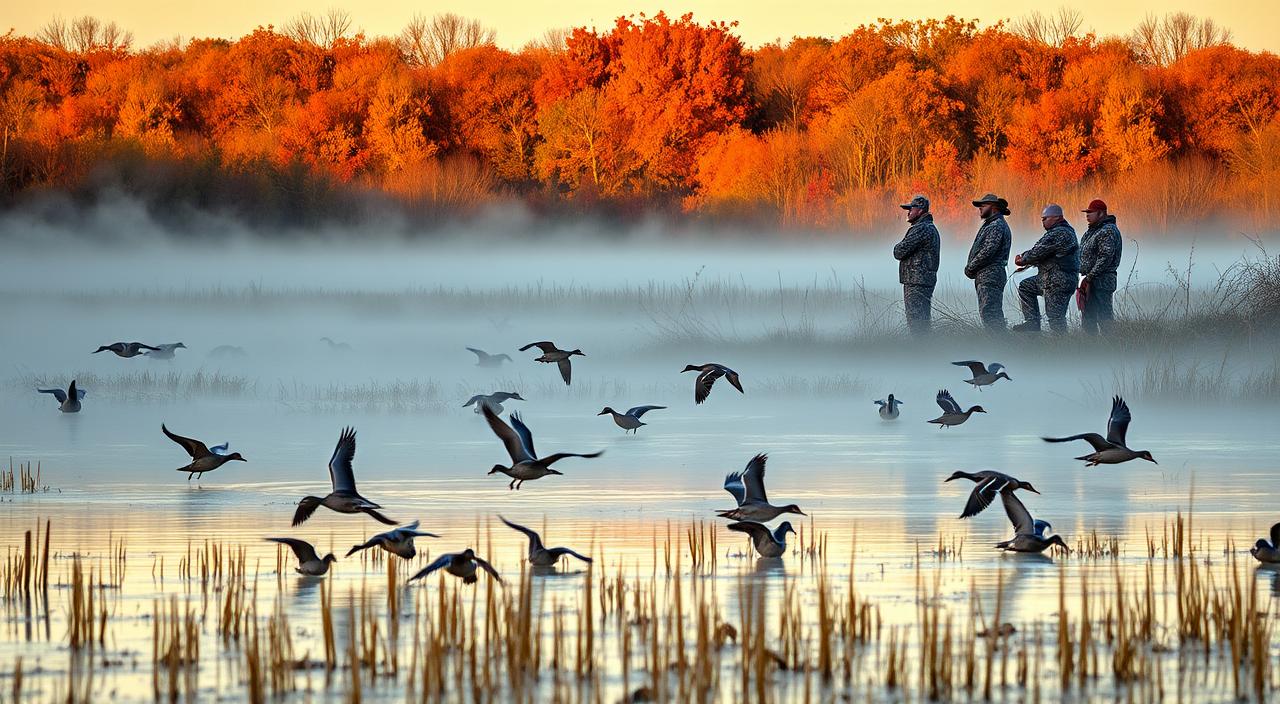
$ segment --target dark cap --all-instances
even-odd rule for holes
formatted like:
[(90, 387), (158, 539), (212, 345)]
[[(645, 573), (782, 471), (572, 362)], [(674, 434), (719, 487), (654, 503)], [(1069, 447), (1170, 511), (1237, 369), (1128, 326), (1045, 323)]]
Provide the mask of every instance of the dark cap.
[(930, 207), (930, 202), (924, 195), (916, 195), (908, 203), (899, 205), (902, 209), (907, 210), (914, 208), (920, 208), (926, 211), (928, 211)]
[(1108, 209), (1107, 205), (1102, 199), (1093, 199), (1085, 210), (1081, 211), (1086, 213), (1091, 212), (1106, 212)]
[(1000, 204), (1004, 200), (992, 193), (988, 193), (978, 199), (972, 201), (972, 205), (976, 207), (986, 204)]

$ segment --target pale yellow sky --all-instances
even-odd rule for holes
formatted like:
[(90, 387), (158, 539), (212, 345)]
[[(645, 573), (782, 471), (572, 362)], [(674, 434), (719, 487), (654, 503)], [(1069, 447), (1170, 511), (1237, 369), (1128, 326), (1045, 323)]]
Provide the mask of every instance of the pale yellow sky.
[[(20, 34), (32, 34), (54, 15), (69, 18), (87, 14), (114, 21), (134, 32), (138, 45), (145, 46), (164, 39), (212, 36), (231, 38), (242, 36), (258, 25), (280, 25), (303, 11), (321, 12), (333, 6), (349, 11), (358, 27), (370, 36), (395, 34), (414, 13), (453, 12), (478, 19), (497, 30), (499, 45), (515, 49), (551, 28), (585, 25), (606, 28), (620, 15), (665, 10), (670, 16), (692, 11), (696, 19), (738, 21), (738, 33), (749, 46), (799, 35), (840, 36), (854, 26), (881, 18), (914, 19), (955, 14), (990, 22), (1057, 5), (989, 0), (972, 0), (962, 4), (925, 0), (910, 4), (877, 2), (822, 0), (795, 0), (791, 2), (736, 0), (684, 0), (664, 3), (645, 0), (599, 0), (593, 3), (569, 0), (442, 0), (432, 3), (385, 0), (360, 3), (340, 0), (335, 2), (225, 0), (200, 3), (175, 3), (165, 0), (51, 0), (47, 2), (12, 2), (4, 13), (0, 32), (12, 27)], [(1233, 31), (1235, 44), (1255, 50), (1280, 51), (1280, 4), (1272, 0), (1186, 0), (1169, 4), (1155, 1), (1077, 0), (1066, 4), (1085, 13), (1085, 27), (1101, 34), (1126, 33), (1149, 12), (1184, 11), (1213, 18)]]

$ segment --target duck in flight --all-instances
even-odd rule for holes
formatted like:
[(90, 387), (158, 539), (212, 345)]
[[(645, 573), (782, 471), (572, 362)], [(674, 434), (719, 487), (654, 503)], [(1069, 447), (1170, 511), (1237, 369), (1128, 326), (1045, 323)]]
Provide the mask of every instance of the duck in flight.
[(1126, 446), (1126, 433), (1132, 417), (1126, 402), (1120, 396), (1114, 396), (1105, 439), (1097, 433), (1086, 433), (1057, 438), (1043, 437), (1046, 442), (1057, 443), (1078, 440), (1086, 440), (1093, 448), (1095, 452), (1074, 458), (1086, 462), (1086, 468), (1102, 464), (1117, 464), (1136, 459), (1141, 459), (1158, 464), (1149, 451), (1143, 450), (1132, 450)]
[(59, 403), (59, 410), (64, 413), (76, 413), (80, 411), (82, 406), (82, 401), (86, 394), (84, 390), (77, 389), (76, 381), (72, 380), (67, 390), (57, 389), (36, 389), (40, 393), (52, 394)]
[(1007, 488), (999, 492), (1007, 515), (1015, 531), (1014, 538), (995, 544), (996, 548), (1006, 551), (1025, 553), (1042, 553), (1051, 546), (1057, 545), (1067, 552), (1071, 551), (1059, 535), (1045, 535), (1053, 527), (1046, 521), (1032, 518), (1031, 514), (1015, 494), (1013, 488)]
[(1009, 475), (992, 470), (984, 470), (974, 473), (956, 471), (944, 481), (949, 482), (956, 479), (969, 479), (976, 484), (969, 497), (960, 518), (967, 518), (977, 515), (987, 508), (1002, 491), (1012, 491), (1022, 489), (1035, 493), (1041, 493), (1028, 482), (1023, 482)]
[(1259, 539), (1250, 550), (1250, 554), (1260, 562), (1271, 564), (1280, 563), (1280, 523), (1275, 523), (1270, 529), (1270, 542), (1265, 539)]
[(695, 371), (700, 372), (695, 380), (695, 387), (694, 392), (695, 404), (701, 404), (707, 399), (716, 380), (723, 377), (735, 388), (741, 393), (745, 393), (740, 381), (739, 373), (728, 367), (717, 363), (708, 363), (700, 365), (687, 364), (681, 373)]
[(503, 363), (512, 361), (511, 357), (505, 353), (491, 354), (483, 350), (471, 347), (466, 347), (467, 350), (473, 353), (477, 356), (477, 361), (475, 366), (486, 368), (496, 368), (501, 367)]
[(320, 559), (314, 547), (309, 543), (300, 539), (272, 537), (265, 540), (286, 545), (294, 552), (299, 564), (294, 570), (300, 574), (308, 576), (321, 576), (328, 572), (330, 563), (337, 561), (331, 552)]
[(872, 402), (879, 406), (879, 416), (884, 420), (893, 420), (898, 418), (900, 414), (898, 407), (904, 403), (895, 398), (894, 394), (889, 394), (886, 400), (877, 400)]
[(972, 378), (964, 381), (981, 390), (982, 386), (992, 385), (1001, 378), (1012, 381), (1004, 370), (1005, 368), (1003, 364), (996, 362), (986, 365), (979, 361), (973, 360), (952, 362), (953, 365), (969, 367)]
[(927, 421), (938, 425), (939, 429), (962, 424), (975, 412), (986, 413), (985, 409), (978, 404), (963, 411), (947, 389), (938, 390), (936, 401), (944, 413), (937, 418)]
[(500, 520), (509, 527), (524, 534), (528, 539), (529, 543), (527, 557), (530, 564), (539, 567), (550, 567), (555, 565), (566, 555), (574, 557), (584, 562), (591, 563), (592, 559), (566, 547), (559, 547), (549, 548), (545, 547), (539, 534), (531, 529), (507, 520), (499, 515)]
[(177, 349), (185, 349), (186, 345), (180, 341), (175, 343), (167, 343), (156, 345), (157, 350), (144, 352), (146, 356), (151, 359), (166, 360), (171, 360), (175, 358)]
[(557, 363), (560, 374), (566, 385), (571, 383), (572, 370), (570, 358), (575, 355), (586, 356), (579, 348), (569, 351), (558, 349), (554, 343), (549, 341), (541, 341), (527, 344), (518, 350), (525, 351), (536, 346), (542, 353), (535, 361), (545, 363)]
[(610, 414), (617, 427), (634, 432), (638, 430), (638, 428), (647, 424), (640, 420), (643, 415), (650, 411), (664, 409), (667, 407), (654, 405), (646, 405), (631, 408), (624, 413), (620, 414), (610, 407), (606, 406), (598, 415)]
[(415, 557), (417, 553), (413, 540), (418, 537), (428, 537), (439, 538), (438, 534), (418, 531), (419, 521), (413, 522), (399, 527), (393, 530), (377, 534), (362, 544), (353, 546), (346, 555), (347, 558), (360, 551), (378, 546), (387, 552), (407, 560)]
[(770, 558), (780, 557), (786, 553), (786, 533), (795, 533), (790, 521), (783, 521), (775, 530), (771, 531), (761, 523), (753, 521), (737, 521), (726, 526), (730, 530), (745, 533), (750, 536), (754, 548), (761, 557)]
[(144, 353), (144, 351), (159, 351), (160, 348), (149, 345), (139, 342), (116, 342), (109, 345), (100, 346), (93, 354), (105, 351), (111, 352), (122, 358), (130, 358), (138, 356)]
[(176, 469), (176, 471), (189, 473), (188, 482), (195, 475), (215, 470), (230, 461), (237, 461), (248, 462), (239, 452), (227, 453), (229, 444), (225, 443), (211, 448), (201, 441), (176, 434), (168, 430), (162, 422), (162, 432), (170, 439), (179, 445), (188, 453), (192, 460), (188, 465)]
[(474, 584), (477, 580), (476, 571), (477, 565), (498, 582), (502, 583), (501, 577), (491, 564), (475, 554), (472, 549), (468, 548), (459, 553), (446, 553), (441, 555), (433, 562), (411, 577), (409, 581), (414, 581), (425, 577), (438, 570), (443, 569), (450, 574), (461, 578), (464, 584)]
[(319, 340), (326, 343), (331, 352), (348, 352), (352, 350), (351, 345), (345, 342), (336, 342), (328, 337), (323, 337)]
[(724, 487), (734, 498), (737, 503), (737, 508), (731, 510), (718, 512), (718, 516), (738, 521), (748, 521), (767, 522), (784, 513), (793, 513), (806, 516), (796, 504), (777, 506), (770, 504), (765, 491), (764, 480), (767, 458), (766, 454), (761, 453), (753, 457), (742, 472), (733, 472), (726, 476)]
[(511, 459), (511, 466), (494, 465), (488, 474), (502, 473), (512, 478), (509, 489), (519, 489), (524, 481), (537, 479), (550, 475), (563, 475), (559, 471), (552, 469), (551, 465), (560, 460), (569, 457), (594, 458), (603, 454), (603, 450), (588, 454), (570, 453), (556, 453), (543, 458), (537, 456), (531, 432), (516, 412), (510, 414), (510, 426), (487, 407), (483, 407), (482, 412), (491, 429), (503, 443)]
[(318, 507), (323, 506), (336, 512), (348, 514), (365, 513), (382, 523), (395, 526), (397, 522), (377, 512), (381, 506), (361, 496), (356, 489), (352, 464), (356, 446), (356, 433), (354, 428), (348, 427), (343, 430), (329, 462), (329, 470), (332, 488), (331, 493), (324, 497), (306, 496), (299, 503), (291, 525), (297, 526), (308, 520)]
[(497, 391), (487, 395), (473, 395), (463, 406), (463, 408), (475, 405), (474, 412), (479, 414), (482, 407), (487, 407), (493, 410), (496, 414), (500, 414), (505, 410), (501, 402), (509, 400), (516, 400), (525, 401), (519, 393), (510, 392)]

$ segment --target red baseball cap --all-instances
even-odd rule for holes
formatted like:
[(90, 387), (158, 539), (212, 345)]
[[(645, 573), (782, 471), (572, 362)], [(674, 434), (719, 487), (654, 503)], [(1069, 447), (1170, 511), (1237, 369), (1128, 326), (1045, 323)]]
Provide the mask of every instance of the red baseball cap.
[(1108, 210), (1107, 205), (1102, 199), (1093, 199), (1085, 210), (1081, 211), (1086, 213), (1091, 212), (1106, 211)]

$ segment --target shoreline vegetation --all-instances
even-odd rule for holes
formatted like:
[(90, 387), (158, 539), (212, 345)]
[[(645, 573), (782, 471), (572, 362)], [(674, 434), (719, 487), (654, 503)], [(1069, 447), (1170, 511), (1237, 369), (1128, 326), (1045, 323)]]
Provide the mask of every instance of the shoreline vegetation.
[(711, 230), (830, 234), (900, 229), (898, 203), (915, 191), (929, 194), (940, 217), (967, 213), (973, 196), (992, 190), (1008, 198), (1017, 217), (1028, 217), (1047, 201), (1073, 207), (1103, 195), (1131, 232), (1160, 235), (1210, 227), (1273, 232), (1280, 198), (1280, 55), (1232, 47), (1230, 29), (1181, 13), (1150, 17), (1127, 33), (1095, 34), (1080, 14), (1066, 9), (986, 23), (956, 18), (888, 21), (748, 48), (729, 23), (663, 15), (625, 17), (606, 27), (558, 29), (516, 51), (496, 47), (493, 32), (458, 15), (416, 16), (398, 36), (364, 36), (344, 11), (307, 15), (236, 38), (198, 38), (135, 48), (127, 28), (91, 17), (51, 21), (32, 36), (0, 35), (0, 206), (38, 221), (65, 222), (123, 199), (187, 237), (221, 236), (229, 221), (292, 237), (308, 237), (326, 225), (399, 221), (410, 236), (484, 218), (601, 223), (660, 221)]

